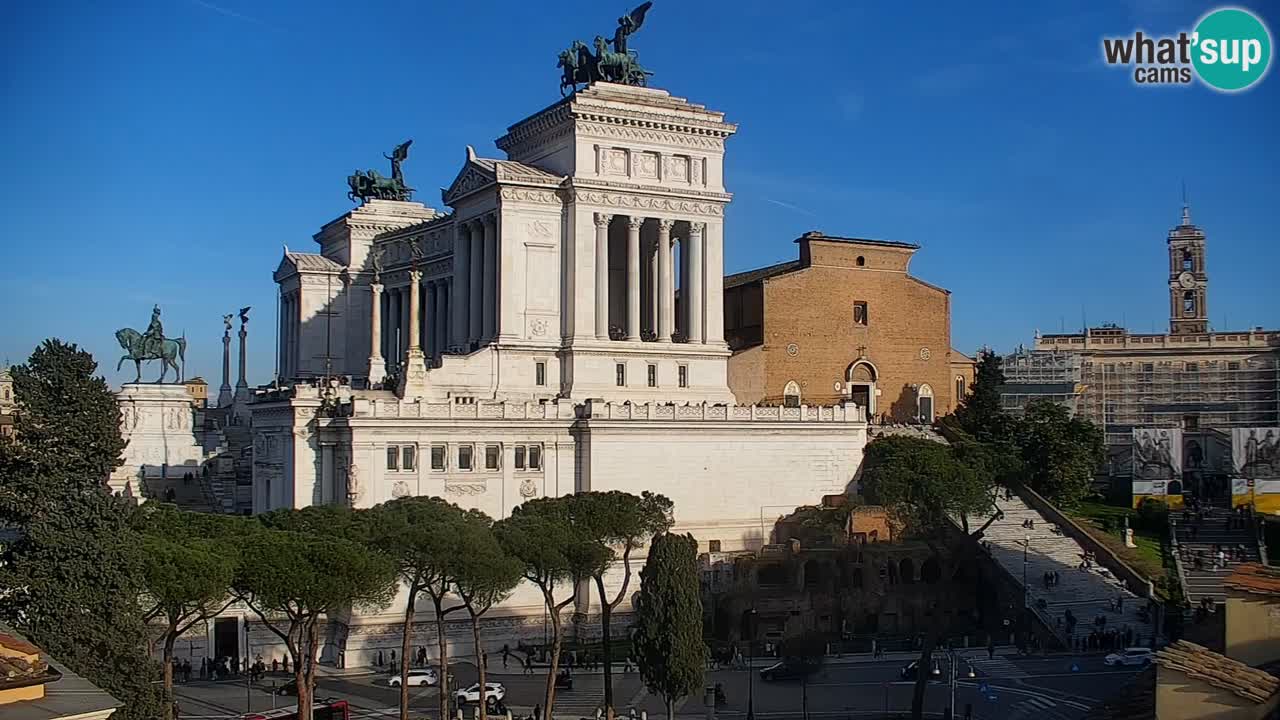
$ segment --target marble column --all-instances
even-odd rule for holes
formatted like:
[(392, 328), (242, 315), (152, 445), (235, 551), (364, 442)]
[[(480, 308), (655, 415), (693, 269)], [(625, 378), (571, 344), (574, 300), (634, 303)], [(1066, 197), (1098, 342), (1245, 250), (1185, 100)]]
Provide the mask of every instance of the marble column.
[(384, 358), (381, 352), (383, 339), (382, 334), (382, 298), (383, 284), (376, 282), (370, 283), (371, 301), (370, 349), (367, 372), (368, 383), (371, 387), (382, 382), (385, 377), (386, 365)]
[(402, 398), (422, 397), (427, 391), (427, 372), (424, 355), (421, 348), (420, 323), (421, 271), (413, 269), (409, 271), (410, 285), (403, 290), (406, 297), (407, 314), (404, 322), (405, 334), (403, 361), (399, 379), (398, 395)]
[(435, 292), (436, 282), (432, 281), (425, 284), (422, 289), (422, 310), (420, 326), (421, 338), (420, 347), (427, 358), (433, 357), (435, 350), (435, 339), (434, 334), (436, 303), (435, 298)]
[(236, 384), (235, 397), (236, 402), (247, 402), (249, 398), (249, 392), (246, 377), (247, 343), (247, 313), (242, 313), (240, 329), (238, 333), (239, 341), (238, 379)]
[(595, 335), (598, 340), (609, 340), (609, 241), (608, 232), (612, 215), (596, 212), (594, 219), (596, 230), (595, 261)]
[(482, 295), (482, 340), (491, 341), (496, 338), (497, 285), (497, 252), (496, 217), (492, 213), (483, 219), (483, 239), (484, 247)]
[(626, 339), (632, 341), (640, 341), (640, 292), (641, 288), (640, 275), (640, 231), (644, 218), (631, 215), (628, 220), (627, 247), (627, 292)]
[(703, 288), (704, 268), (703, 225), (699, 223), (690, 223), (689, 236), (689, 262), (687, 302), (688, 314), (688, 343), (705, 343), (703, 318), (704, 306)]
[(222, 339), (223, 345), (222, 379), (218, 399), (218, 407), (226, 407), (230, 405), (233, 399), (232, 391), (230, 383), (230, 328), (229, 323), (224, 330), (224, 335)]
[(658, 255), (658, 316), (657, 333), (659, 342), (669, 342), (674, 330), (674, 301), (672, 247), (670, 231), (674, 221), (662, 218), (658, 223), (657, 245)]
[(466, 335), (468, 350), (473, 342), (478, 342), (482, 333), (482, 306), (484, 257), (483, 248), (483, 225), (479, 220), (468, 223), (468, 230), (471, 253), (469, 261), (469, 293), (467, 299), (467, 315), (468, 319)]

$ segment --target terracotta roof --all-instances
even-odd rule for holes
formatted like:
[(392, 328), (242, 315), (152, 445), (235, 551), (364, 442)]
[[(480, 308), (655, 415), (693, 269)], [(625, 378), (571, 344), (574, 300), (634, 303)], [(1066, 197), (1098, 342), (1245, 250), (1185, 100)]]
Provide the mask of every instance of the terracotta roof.
[(1156, 720), (1155, 709), (1156, 670), (1154, 666), (1145, 669), (1134, 676), (1133, 680), (1090, 709), (1080, 720)]
[(1273, 696), (1280, 687), (1280, 680), (1267, 673), (1188, 641), (1181, 640), (1157, 652), (1156, 663), (1162, 667), (1177, 671), (1258, 704), (1265, 702)]
[(728, 288), (747, 284), (800, 269), (801, 265), (800, 261), (795, 260), (730, 275), (724, 278), (723, 287)]
[(1245, 563), (1237, 566), (1234, 572), (1224, 580), (1224, 585), (1227, 588), (1249, 593), (1275, 597), (1280, 596), (1280, 569), (1270, 568), (1257, 563)]
[(25, 639), (6, 633), (0, 633), (0, 646), (13, 651), (33, 655), (39, 655), (39, 649), (34, 645)]

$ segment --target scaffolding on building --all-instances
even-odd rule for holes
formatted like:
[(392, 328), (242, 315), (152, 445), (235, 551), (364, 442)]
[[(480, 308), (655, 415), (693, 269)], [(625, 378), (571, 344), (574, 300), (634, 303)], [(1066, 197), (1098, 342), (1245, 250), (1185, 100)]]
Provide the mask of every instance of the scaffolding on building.
[(1067, 406), (1074, 414), (1077, 410), (1078, 399), (1084, 388), (1082, 382), (1082, 359), (1079, 353), (1059, 350), (1033, 351), (1020, 346), (1014, 353), (1002, 358), (1002, 367), (1005, 377), (1005, 384), (1001, 389), (1001, 399), (1004, 410), (1014, 416), (1020, 416), (1028, 403), (1036, 400), (1048, 399)]

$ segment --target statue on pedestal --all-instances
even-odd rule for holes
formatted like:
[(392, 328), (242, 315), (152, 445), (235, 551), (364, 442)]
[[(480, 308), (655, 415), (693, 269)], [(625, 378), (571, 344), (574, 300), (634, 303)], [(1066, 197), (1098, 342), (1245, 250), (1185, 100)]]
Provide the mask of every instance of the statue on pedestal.
[[(645, 2), (626, 15), (620, 17), (612, 40), (599, 35), (594, 39), (595, 55), (586, 43), (575, 40), (568, 49), (560, 53), (557, 67), (563, 71), (560, 89), (563, 96), (567, 87), (576, 91), (579, 84), (589, 85), (594, 82), (600, 81), (644, 87), (647, 83), (647, 77), (652, 74), (639, 64), (636, 53), (628, 48), (628, 37), (640, 29), (653, 2)], [(609, 44), (613, 45), (613, 51), (608, 50)]]
[(403, 201), (411, 200), (414, 189), (407, 186), (404, 181), (401, 164), (408, 156), (408, 151), (413, 141), (411, 139), (395, 147), (391, 155), (383, 155), (392, 163), (392, 174), (389, 179), (372, 169), (365, 171), (356, 170), (354, 174), (348, 177), (349, 191), (348, 196), (354, 203), (357, 199), (362, 203), (372, 199)]
[(145, 333), (139, 333), (131, 328), (123, 328), (116, 331), (115, 337), (126, 353), (117, 364), (118, 371), (125, 360), (135, 361), (136, 371), (135, 383), (140, 381), (140, 372), (141, 362), (147, 360), (162, 360), (162, 373), (156, 383), (163, 383), (168, 370), (172, 366), (179, 383), (182, 379), (182, 370), (178, 363), (185, 360), (186, 338), (172, 339), (165, 338), (160, 318), (161, 310), (157, 304), (153, 309), (152, 318)]

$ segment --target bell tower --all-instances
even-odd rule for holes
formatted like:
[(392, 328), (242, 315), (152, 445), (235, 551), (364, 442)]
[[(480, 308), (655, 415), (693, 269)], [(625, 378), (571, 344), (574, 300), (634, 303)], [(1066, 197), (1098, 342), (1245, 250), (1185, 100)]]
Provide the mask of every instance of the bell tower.
[(1175, 335), (1208, 332), (1207, 291), (1208, 282), (1205, 267), (1205, 235), (1202, 229), (1191, 223), (1189, 205), (1184, 198), (1180, 224), (1170, 231), (1168, 237), (1170, 305), (1170, 332)]

